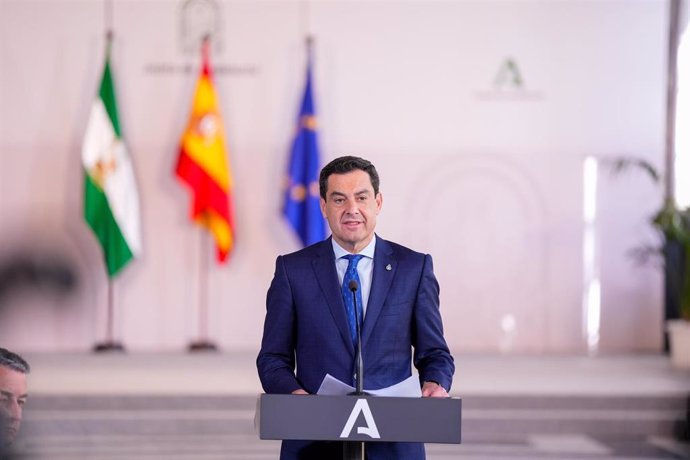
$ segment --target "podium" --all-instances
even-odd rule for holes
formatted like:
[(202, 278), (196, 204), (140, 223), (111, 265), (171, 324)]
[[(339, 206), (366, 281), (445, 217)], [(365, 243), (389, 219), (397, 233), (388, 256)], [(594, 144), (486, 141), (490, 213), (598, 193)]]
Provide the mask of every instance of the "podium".
[(261, 439), (272, 440), (304, 440), (386, 442), (461, 443), (461, 415), (462, 401), (458, 398), (402, 398), (398, 397), (291, 395), (263, 394), (258, 398), (255, 422)]

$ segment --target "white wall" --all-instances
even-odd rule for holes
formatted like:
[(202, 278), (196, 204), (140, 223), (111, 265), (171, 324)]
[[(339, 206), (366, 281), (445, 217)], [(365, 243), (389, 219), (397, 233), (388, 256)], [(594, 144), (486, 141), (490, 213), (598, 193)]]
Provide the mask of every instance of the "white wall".
[[(227, 267), (212, 266), (209, 240), (201, 253), (202, 234), (187, 221), (189, 197), (172, 176), (178, 141), (186, 120), (197, 72), (151, 72), (151, 65), (197, 66), (199, 57), (182, 54), (179, 40), (180, 2), (113, 0), (113, 65), (124, 136), (134, 160), (142, 204), (145, 253), (116, 281), (117, 333), (132, 351), (182, 349), (195, 337), (200, 264), (207, 269), (212, 337), (225, 349), (259, 349), (265, 298), (276, 255), (298, 249), (279, 214), (282, 180), (303, 80), (305, 32), (316, 35), (316, 88), (323, 162), (346, 153), (370, 158), (381, 172), (384, 203), (378, 234), (433, 255), (441, 286), (446, 335), (453, 351), (583, 352), (582, 298), (583, 282), (582, 164), (586, 156), (636, 155), (660, 165), (663, 154), (667, 4), (660, 1), (229, 1), (221, 2), (223, 50), (214, 56), (215, 67), (246, 70), (218, 73), (216, 81), (223, 109), (235, 183), (237, 246)], [(106, 284), (99, 247), (81, 218), (80, 144), (102, 69), (104, 50), (104, 3), (78, 0), (4, 0), (0, 5), (0, 249), (29, 244), (38, 251), (61, 250), (76, 263), (81, 277), (80, 292), (67, 300), (35, 295), (5, 303), (0, 314), (0, 342), (27, 351), (87, 349), (105, 334)], [(659, 203), (660, 194), (637, 173), (613, 179), (604, 170), (599, 173), (597, 247), (602, 286), (601, 350), (659, 350), (662, 312), (659, 271), (634, 265), (626, 251), (653, 239), (645, 220)], [(523, 87), (493, 84), (507, 58), (513, 58), (524, 80)], [(512, 314), (517, 328), (510, 337), (501, 332), (501, 319)]]

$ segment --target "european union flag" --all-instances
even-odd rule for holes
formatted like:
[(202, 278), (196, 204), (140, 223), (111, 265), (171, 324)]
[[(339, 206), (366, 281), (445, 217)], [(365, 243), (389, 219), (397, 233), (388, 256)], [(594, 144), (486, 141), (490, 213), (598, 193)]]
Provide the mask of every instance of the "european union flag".
[(292, 147), (288, 175), (289, 180), (285, 194), (284, 214), (291, 226), (300, 238), (304, 247), (325, 239), (325, 224), (321, 214), (318, 178), (320, 169), (319, 153), (317, 140), (316, 121), (312, 91), (311, 56), (308, 61), (304, 93), (297, 123), (297, 130)]

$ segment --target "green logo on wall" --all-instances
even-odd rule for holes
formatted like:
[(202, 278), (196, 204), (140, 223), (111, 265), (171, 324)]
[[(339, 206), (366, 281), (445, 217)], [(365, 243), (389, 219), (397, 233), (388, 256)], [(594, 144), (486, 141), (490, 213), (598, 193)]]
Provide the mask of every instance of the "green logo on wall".
[(499, 88), (503, 88), (507, 86), (511, 86), (515, 88), (522, 88), (524, 84), (522, 76), (519, 68), (515, 61), (511, 58), (506, 58), (501, 65), (494, 80), (494, 87)]
[(528, 89), (519, 66), (514, 58), (507, 56), (500, 62), (494, 78), (491, 87), (483, 90), (479, 90), (474, 92), (476, 98), (482, 101), (488, 101), (495, 102), (500, 101), (504, 102), (537, 101), (545, 99), (542, 91), (538, 90)]

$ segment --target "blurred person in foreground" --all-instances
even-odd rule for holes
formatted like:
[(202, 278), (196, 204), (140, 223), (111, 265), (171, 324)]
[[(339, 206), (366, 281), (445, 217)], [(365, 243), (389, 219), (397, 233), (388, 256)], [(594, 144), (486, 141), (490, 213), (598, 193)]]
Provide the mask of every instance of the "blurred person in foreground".
[(18, 436), (21, 424), (23, 407), (27, 399), (27, 375), (30, 371), (30, 366), (21, 356), (6, 349), (0, 347), (0, 428), (0, 453), (6, 450), (15, 440)]
[[(357, 275), (361, 298), (357, 302), (364, 315), (360, 321), (366, 390), (384, 388), (398, 383), (411, 376), (411, 362), (418, 368), (422, 397), (447, 397), (455, 367), (444, 337), (439, 305), (439, 285), (434, 275), (431, 256), (416, 252), (395, 243), (384, 240), (374, 233), (377, 217), (382, 207), (378, 173), (372, 163), (361, 158), (348, 156), (335, 159), (321, 170), (319, 181), (320, 206), (332, 232), (332, 237), (294, 253), (277, 257), (274, 277), (267, 294), (267, 307), (261, 348), (257, 360), (258, 372), (265, 392), (281, 394), (315, 394), (327, 373), (348, 384), (353, 384), (356, 347), (355, 316), (347, 304), (350, 293), (347, 281)], [(281, 450), (281, 460), (333, 459), (342, 457), (342, 442), (284, 441)], [(366, 458), (370, 460), (387, 459), (423, 460), (426, 456), (423, 443), (399, 443), (377, 442), (366, 444)]]

